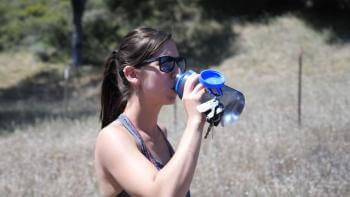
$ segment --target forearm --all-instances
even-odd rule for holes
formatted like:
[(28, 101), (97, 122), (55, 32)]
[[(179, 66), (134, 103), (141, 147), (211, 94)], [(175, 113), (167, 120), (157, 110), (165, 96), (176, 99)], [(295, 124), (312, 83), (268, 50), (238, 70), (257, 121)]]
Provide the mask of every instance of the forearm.
[(201, 142), (204, 123), (199, 120), (191, 119), (193, 120), (188, 120), (186, 128), (182, 137), (179, 144), (176, 152), (172, 158), (162, 170), (160, 170), (156, 177), (155, 181), (160, 184), (161, 184), (160, 189), (161, 196), (185, 196), (185, 195), (189, 188), (195, 171), (199, 154)]

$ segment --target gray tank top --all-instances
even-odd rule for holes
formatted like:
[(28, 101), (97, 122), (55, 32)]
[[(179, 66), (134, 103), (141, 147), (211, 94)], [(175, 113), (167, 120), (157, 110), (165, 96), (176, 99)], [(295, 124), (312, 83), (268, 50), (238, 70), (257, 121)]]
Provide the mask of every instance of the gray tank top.
[[(141, 152), (146, 158), (152, 162), (155, 167), (159, 170), (163, 168), (164, 166), (164, 164), (153, 157), (150, 151), (149, 152), (143, 140), (139, 134), (136, 129), (126, 115), (122, 114), (121, 113), (116, 121), (120, 122), (129, 132), (134, 138), (139, 146), (141, 147)], [(165, 136), (163, 132), (161, 132), (166, 142), (170, 156), (171, 157), (173, 156), (174, 152), (174, 151), (171, 145)], [(118, 197), (131, 197), (124, 191), (123, 191), (116, 196)], [(186, 195), (186, 197), (190, 197), (190, 191), (188, 191)], [(159, 130), (162, 130), (159, 128), (158, 126)]]

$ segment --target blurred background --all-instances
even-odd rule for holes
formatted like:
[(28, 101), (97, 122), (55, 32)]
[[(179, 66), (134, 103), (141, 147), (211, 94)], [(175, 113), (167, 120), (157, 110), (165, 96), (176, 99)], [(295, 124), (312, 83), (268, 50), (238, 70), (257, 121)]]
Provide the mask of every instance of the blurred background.
[[(172, 33), (181, 54), (187, 57), (191, 68), (198, 71), (205, 68), (217, 69), (225, 74), (226, 84), (244, 93), (246, 97), (246, 107), (236, 124), (225, 127), (217, 127), (203, 144), (195, 176), (191, 186), (192, 196), (246, 196), (257, 197), (324, 196), (345, 197), (350, 196), (350, 41), (350, 0), (344, 0), (176, 0), (50, 0), (31, 0), (23, 1), (1, 0), (0, 9), (0, 196), (98, 196), (94, 170), (94, 143), (100, 127), (99, 118), (99, 91), (104, 61), (126, 33), (139, 26), (152, 26)], [(159, 118), (160, 124), (168, 126), (170, 140), (175, 148), (185, 126), (185, 115), (181, 101), (177, 100), (176, 105), (164, 107)]]

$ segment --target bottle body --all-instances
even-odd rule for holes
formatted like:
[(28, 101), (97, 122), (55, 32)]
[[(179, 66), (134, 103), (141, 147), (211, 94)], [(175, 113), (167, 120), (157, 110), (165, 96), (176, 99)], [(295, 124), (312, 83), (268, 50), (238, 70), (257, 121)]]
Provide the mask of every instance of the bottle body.
[[(208, 74), (213, 74), (212, 72), (217, 75), (213, 76), (215, 77), (222, 74), (217, 71), (211, 70), (206, 70), (201, 72), (200, 81), (205, 87), (208, 91), (202, 96), (201, 102), (204, 103), (215, 98), (219, 100), (219, 101), (224, 107), (224, 111), (220, 121), (222, 126), (229, 124), (233, 124), (238, 118), (243, 110), (245, 103), (245, 99), (243, 94), (239, 91), (225, 85), (224, 84), (224, 79), (220, 79), (219, 83), (211, 78), (204, 78), (206, 77), (204, 73), (208, 71), (211, 72)], [(183, 73), (178, 74), (175, 81), (174, 88), (179, 97), (182, 98), (184, 85), (189, 75), (197, 73), (191, 70), (190, 70)], [(219, 76), (222, 77), (224, 76)]]

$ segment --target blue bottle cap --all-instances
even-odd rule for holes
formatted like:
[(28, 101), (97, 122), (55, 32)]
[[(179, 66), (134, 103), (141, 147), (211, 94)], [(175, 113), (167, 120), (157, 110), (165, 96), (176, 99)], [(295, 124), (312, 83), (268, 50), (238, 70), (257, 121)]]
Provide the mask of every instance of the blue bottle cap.
[(203, 70), (200, 74), (199, 80), (206, 88), (212, 95), (217, 96), (222, 96), (222, 92), (221, 89), (224, 85), (225, 80), (223, 74), (222, 74), (218, 71), (210, 69), (205, 69), (207, 70)]

